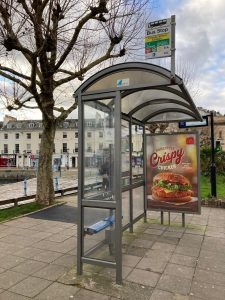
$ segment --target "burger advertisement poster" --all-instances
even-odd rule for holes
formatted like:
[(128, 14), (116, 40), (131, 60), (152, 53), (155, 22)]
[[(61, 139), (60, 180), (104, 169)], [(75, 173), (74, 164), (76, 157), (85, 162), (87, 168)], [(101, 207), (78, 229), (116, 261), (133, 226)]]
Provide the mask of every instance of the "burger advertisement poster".
[(146, 135), (146, 144), (147, 148), (146, 152), (147, 156), (147, 208), (152, 210), (171, 211), (181, 212), (200, 213), (199, 180), (199, 154), (198, 133), (180, 133), (178, 134), (166, 134)]

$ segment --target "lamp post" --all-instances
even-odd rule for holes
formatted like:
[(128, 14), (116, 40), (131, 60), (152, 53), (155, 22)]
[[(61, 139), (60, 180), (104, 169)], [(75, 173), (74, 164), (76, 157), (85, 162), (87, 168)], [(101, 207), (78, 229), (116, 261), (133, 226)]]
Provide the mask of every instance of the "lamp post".
[(214, 117), (213, 112), (210, 113), (211, 127), (211, 193), (212, 197), (216, 197), (217, 196), (216, 183), (216, 170), (215, 157), (215, 153), (214, 136)]

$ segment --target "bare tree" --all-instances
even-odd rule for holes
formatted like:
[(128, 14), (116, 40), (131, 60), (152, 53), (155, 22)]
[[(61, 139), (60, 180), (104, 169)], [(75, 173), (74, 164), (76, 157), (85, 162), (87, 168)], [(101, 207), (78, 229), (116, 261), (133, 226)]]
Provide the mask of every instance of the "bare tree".
[(33, 109), (38, 109), (42, 112), (43, 132), (40, 147), (40, 151), (37, 182), (37, 194), (36, 199), (39, 203), (46, 204), (52, 203), (54, 199), (52, 164), (53, 145), (54, 141), (56, 126), (65, 119), (77, 107), (77, 103), (67, 103), (67, 97), (63, 92), (72, 83), (83, 80), (86, 75), (97, 67), (103, 67), (104, 63), (121, 57), (138, 47), (137, 39), (140, 31), (143, 27), (143, 19), (149, 0), (18, 0), (0, 0), (0, 76), (16, 85), (15, 91), (7, 96), (7, 110), (18, 110), (22, 108)]
[(153, 122), (155, 123), (148, 124), (147, 128), (150, 132), (152, 134), (157, 133), (155, 132), (161, 133), (165, 132), (165, 130), (169, 127), (170, 123), (157, 123)]
[[(190, 62), (186, 60), (184, 60), (180, 57), (178, 57), (176, 61), (176, 74), (181, 77), (185, 85), (187, 86), (190, 93), (193, 98), (197, 98), (200, 92), (198, 83), (196, 79), (196, 69), (194, 65)], [(152, 134), (157, 132), (162, 133), (166, 131), (166, 129), (170, 127), (170, 123), (153, 123), (148, 125), (148, 129)], [(157, 60), (158, 64), (163, 67), (170, 69), (170, 60), (160, 59)]]

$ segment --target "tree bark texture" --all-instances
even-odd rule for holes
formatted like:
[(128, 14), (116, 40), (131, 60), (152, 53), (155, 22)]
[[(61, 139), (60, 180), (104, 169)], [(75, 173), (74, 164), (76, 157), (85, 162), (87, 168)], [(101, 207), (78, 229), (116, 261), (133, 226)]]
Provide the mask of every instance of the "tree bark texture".
[(56, 127), (54, 122), (50, 121), (45, 121), (44, 119), (43, 124), (43, 129), (40, 147), (39, 162), (38, 168), (37, 183), (37, 190), (36, 199), (37, 203), (44, 205), (51, 205), (54, 201), (54, 186), (53, 179), (52, 160), (54, 140)]

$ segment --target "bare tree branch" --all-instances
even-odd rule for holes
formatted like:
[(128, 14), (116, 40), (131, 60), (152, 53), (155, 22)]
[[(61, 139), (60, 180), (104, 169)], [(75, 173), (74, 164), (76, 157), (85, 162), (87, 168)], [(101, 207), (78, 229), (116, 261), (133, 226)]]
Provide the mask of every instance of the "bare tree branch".
[(9, 74), (4, 72), (0, 70), (0, 75), (12, 81), (17, 83), (25, 89), (30, 92), (31, 92), (30, 87), (23, 82), (19, 79), (13, 76), (9, 75)]
[[(119, 52), (118, 54), (111, 54), (112, 50), (113, 50), (114, 46), (112, 43), (109, 48), (105, 54), (101, 57), (97, 59), (91, 63), (87, 66), (81, 69), (77, 72), (70, 74), (72, 75), (68, 77), (55, 82), (55, 85), (56, 87), (66, 83), (72, 80), (81, 76), (94, 67), (98, 65), (102, 62), (110, 58), (117, 58), (123, 56), (123, 53)], [(63, 72), (69, 74), (68, 71), (65, 71)]]
[[(18, 72), (15, 70), (11, 68), (5, 67), (0, 65), (0, 70), (8, 72), (16, 76), (16, 77), (20, 77), (27, 80), (31, 81), (31, 77), (28, 76)], [(36, 80), (37, 85), (39, 85), (41, 84), (37, 81)]]
[(108, 11), (106, 7), (106, 5), (107, 1), (103, 0), (100, 0), (99, 2), (99, 6), (94, 7), (92, 8), (90, 13), (84, 16), (79, 22), (75, 30), (70, 42), (65, 50), (63, 54), (60, 58), (58, 62), (55, 67), (55, 70), (57, 70), (62, 64), (65, 60), (68, 55), (71, 51), (76, 42), (80, 32), (85, 24), (91, 19), (93, 19), (98, 14), (103, 13), (107, 13)]

